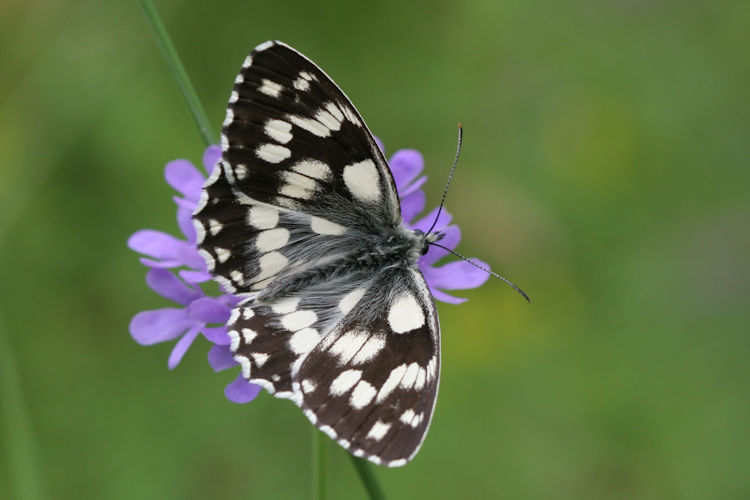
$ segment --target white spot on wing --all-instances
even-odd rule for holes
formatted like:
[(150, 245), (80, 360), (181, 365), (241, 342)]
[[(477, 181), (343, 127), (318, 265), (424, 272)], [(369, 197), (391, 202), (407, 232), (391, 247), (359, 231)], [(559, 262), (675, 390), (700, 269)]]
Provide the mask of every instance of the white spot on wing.
[(379, 420), (372, 426), (366, 437), (366, 438), (375, 440), (376, 441), (380, 441), (386, 434), (391, 427), (391, 423), (385, 423)]
[(223, 263), (227, 261), (231, 255), (231, 252), (227, 249), (226, 249), (219, 247), (215, 247), (214, 250), (216, 254), (217, 258), (220, 263)]
[(414, 419), (416, 415), (414, 411), (411, 409), (407, 409), (407, 410), (403, 412), (399, 419), (402, 423), (409, 425), (411, 425), (412, 420)]
[(234, 166), (234, 171), (235, 177), (239, 180), (243, 180), (247, 177), (248, 171), (246, 165), (240, 164), (235, 167)]
[(244, 276), (241, 271), (238, 270), (234, 270), (229, 273), (231, 278), (239, 285), (242, 286), (244, 283)]
[(366, 291), (364, 288), (359, 288), (352, 291), (347, 294), (340, 300), (339, 305), (340, 310), (344, 315), (348, 314), (364, 295)]
[(289, 331), (297, 331), (310, 326), (317, 321), (317, 314), (311, 310), (299, 310), (283, 316), (281, 320), (282, 325)]
[(357, 353), (368, 338), (368, 333), (357, 330), (352, 330), (341, 336), (330, 348), (330, 353), (334, 355), (338, 355), (340, 359), (339, 362), (342, 366), (350, 361)]
[(260, 272), (253, 280), (253, 282), (261, 281), (273, 276), (283, 269), (288, 263), (288, 259), (278, 252), (271, 252), (261, 256), (258, 260), (260, 267)]
[(253, 61), (253, 59), (251, 56), (247, 56), (243, 63), (242, 67), (245, 68), (247, 68), (251, 66)]
[(257, 337), (258, 333), (253, 330), (248, 328), (242, 328), (242, 336), (245, 343), (246, 344), (251, 344), (253, 340)]
[(293, 166), (291, 169), (306, 176), (321, 180), (327, 180), (332, 174), (330, 167), (325, 163), (315, 160), (303, 160)]
[(323, 235), (339, 235), (343, 234), (346, 230), (346, 228), (338, 224), (329, 221), (320, 217), (312, 216), (311, 219), (311, 228), (315, 233)]
[(298, 355), (305, 354), (311, 351), (318, 344), (320, 337), (316, 329), (310, 328), (305, 328), (295, 333), (289, 340), (289, 345), (293, 352)]
[(271, 305), (273, 312), (280, 314), (287, 314), (295, 311), (300, 300), (299, 296), (292, 298), (286, 298), (279, 301)]
[(230, 351), (235, 352), (239, 347), (240, 338), (239, 333), (235, 330), (228, 330), (227, 334), (229, 335), (230, 339)]
[(330, 394), (334, 396), (342, 395), (352, 388), (360, 379), (362, 372), (361, 370), (345, 370), (332, 381), (330, 388)]
[(212, 272), (215, 267), (215, 261), (213, 257), (207, 250), (203, 249), (199, 249), (198, 251), (199, 253), (204, 259), (207, 265), (207, 269)]
[(242, 376), (246, 379), (250, 379), (250, 371), (251, 367), (250, 360), (246, 357), (242, 355), (236, 355), (232, 358), (241, 365)]
[(259, 353), (255, 352), (257, 353), (251, 353), (253, 360), (258, 367), (262, 367), (267, 361), (269, 357), (268, 354), (263, 353)]
[(311, 88), (310, 87), (309, 81), (300, 76), (298, 78), (294, 80), (293, 85), (295, 89), (303, 91), (307, 91)]
[(262, 85), (257, 89), (261, 92), (271, 97), (278, 98), (283, 88), (280, 84), (267, 79), (262, 79), (261, 81)]
[(254, 50), (256, 52), (260, 52), (266, 50), (271, 47), (275, 45), (275, 43), (272, 39), (262, 43), (255, 47)]
[(380, 199), (381, 194), (379, 184), (379, 178), (376, 166), (372, 160), (368, 159), (363, 161), (346, 166), (343, 171), (343, 178), (346, 185), (350, 192), (357, 198), (363, 201), (376, 202)]
[(223, 227), (223, 226), (218, 220), (214, 219), (210, 219), (209, 222), (209, 230), (211, 234), (215, 236), (215, 235), (219, 233)]
[(325, 106), (328, 112), (339, 122), (343, 121), (344, 116), (340, 108), (333, 102), (328, 102)]
[(227, 109), (225, 119), (222, 125), (223, 127), (227, 127), (228, 126), (233, 122), (234, 118), (234, 114), (232, 110), (233, 109)]
[(273, 139), (282, 144), (288, 143), (293, 138), (292, 134), (290, 133), (292, 125), (288, 122), (276, 119), (269, 119), (266, 124), (264, 129), (266, 134)]
[(294, 115), (288, 115), (288, 119), (295, 125), (319, 137), (328, 137), (330, 134), (330, 129), (318, 121), (317, 120)]
[(276, 227), (279, 219), (279, 213), (276, 209), (264, 206), (254, 206), (248, 210), (248, 223), (257, 229), (270, 229)]
[(422, 327), (425, 323), (425, 317), (422, 308), (413, 295), (409, 292), (402, 292), (393, 302), (390, 307), (388, 314), (388, 323), (395, 333), (404, 333)]
[(293, 172), (286, 171), (282, 173), (282, 178), (285, 182), (279, 192), (282, 195), (299, 199), (309, 199), (314, 193), (318, 186), (317, 182), (315, 180), (300, 174)]
[(376, 389), (371, 384), (361, 379), (351, 394), (350, 401), (351, 405), (356, 409), (361, 409), (370, 403), (377, 393)]
[(303, 392), (308, 393), (312, 392), (316, 389), (316, 385), (313, 381), (309, 379), (306, 379), (302, 381), (301, 385)]
[(404, 389), (410, 389), (414, 384), (418, 375), (420, 367), (417, 362), (412, 362), (408, 367), (400, 383), (400, 387)]
[(378, 393), (376, 401), (377, 403), (381, 403), (400, 383), (407, 369), (407, 364), (401, 364), (392, 370), (385, 382), (381, 387)]
[(291, 156), (291, 152), (288, 148), (275, 144), (267, 143), (259, 146), (255, 151), (257, 156), (261, 159), (270, 163), (279, 163)]
[(421, 390), (424, 386), (426, 379), (426, 370), (420, 366), (419, 370), (414, 386), (415, 391), (416, 390)]
[(334, 117), (331, 113), (324, 109), (321, 109), (316, 112), (315, 118), (329, 129), (332, 131), (338, 131), (341, 126), (341, 122)]
[(290, 231), (284, 228), (276, 228), (263, 231), (259, 233), (256, 239), (256, 246), (260, 252), (269, 252), (281, 248), (286, 245), (290, 237)]
[(382, 350), (386, 343), (385, 336), (381, 335), (373, 334), (363, 345), (351, 361), (354, 365), (365, 363), (373, 358)]

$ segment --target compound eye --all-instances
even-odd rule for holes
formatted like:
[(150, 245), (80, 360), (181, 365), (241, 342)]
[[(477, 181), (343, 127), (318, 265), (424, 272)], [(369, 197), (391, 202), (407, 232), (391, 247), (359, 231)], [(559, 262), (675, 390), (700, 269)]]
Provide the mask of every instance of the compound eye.
[(421, 251), (421, 255), (425, 255), (428, 251), (429, 249), (429, 245), (425, 243)]
[(418, 236), (423, 236), (424, 234), (424, 232), (418, 229), (414, 229), (413, 232)]

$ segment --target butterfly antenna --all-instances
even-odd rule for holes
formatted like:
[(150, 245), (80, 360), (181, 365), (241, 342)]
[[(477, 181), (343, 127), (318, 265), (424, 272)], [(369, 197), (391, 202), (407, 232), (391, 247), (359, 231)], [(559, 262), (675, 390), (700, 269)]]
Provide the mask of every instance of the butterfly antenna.
[(462, 141), (462, 127), (461, 123), (458, 123), (458, 134), (457, 149), (453, 164), (451, 168), (441, 201), (437, 214), (433, 223), (429, 230), (425, 234), (431, 233), (438, 221), (446, 198), (448, 189), (452, 179), (459, 157), (461, 149)]
[(515, 290), (520, 294), (530, 303), (531, 301), (529, 297), (525, 292), (512, 282), (504, 277), (498, 274), (483, 266), (479, 265), (460, 254), (444, 246), (437, 243), (429, 243), (430, 245), (438, 247), (445, 250), (467, 262), (476, 267), (503, 281)]

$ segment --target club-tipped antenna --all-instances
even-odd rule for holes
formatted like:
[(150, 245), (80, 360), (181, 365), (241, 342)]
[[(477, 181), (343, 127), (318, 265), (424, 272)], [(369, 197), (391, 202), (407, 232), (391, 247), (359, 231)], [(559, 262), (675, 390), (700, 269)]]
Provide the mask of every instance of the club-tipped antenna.
[(467, 262), (476, 267), (488, 273), (493, 276), (502, 280), (520, 294), (530, 303), (531, 301), (529, 297), (525, 292), (512, 282), (504, 277), (483, 266), (477, 264), (469, 259), (445, 246), (441, 245), (437, 243), (428, 243), (431, 245), (445, 250)]
[(458, 123), (458, 132), (457, 149), (453, 164), (451, 168), (441, 201), (437, 214), (433, 223), (429, 230), (425, 234), (431, 233), (438, 221), (446, 198), (448, 189), (452, 179), (459, 157), (461, 149), (462, 141), (462, 127), (461, 123)]

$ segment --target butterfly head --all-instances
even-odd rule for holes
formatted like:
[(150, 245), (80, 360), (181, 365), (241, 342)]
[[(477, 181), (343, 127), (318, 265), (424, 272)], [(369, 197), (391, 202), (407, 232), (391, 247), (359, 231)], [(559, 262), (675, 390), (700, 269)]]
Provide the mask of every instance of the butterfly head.
[(426, 234), (422, 231), (418, 229), (412, 231), (421, 243), (420, 248), (420, 254), (424, 255), (428, 252), (430, 244), (434, 243), (443, 239), (444, 233), (439, 231), (435, 232), (430, 232)]

